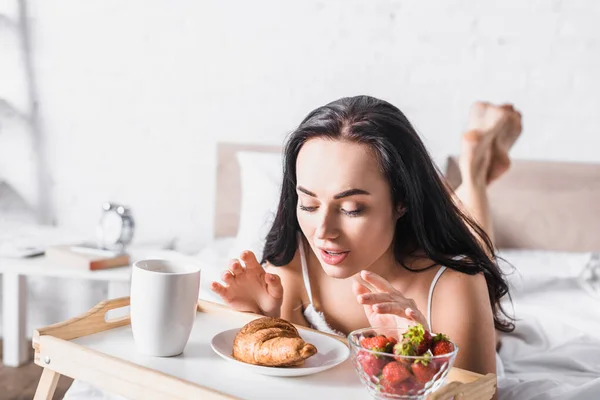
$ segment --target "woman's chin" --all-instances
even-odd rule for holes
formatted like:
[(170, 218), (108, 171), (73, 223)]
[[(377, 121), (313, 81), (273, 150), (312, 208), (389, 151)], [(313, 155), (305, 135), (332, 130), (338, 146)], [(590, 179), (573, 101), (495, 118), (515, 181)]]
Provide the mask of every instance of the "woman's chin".
[(358, 272), (350, 266), (344, 265), (344, 263), (336, 265), (330, 265), (325, 263), (321, 261), (321, 265), (324, 271), (329, 277), (337, 279), (345, 279), (350, 277), (356, 274)]

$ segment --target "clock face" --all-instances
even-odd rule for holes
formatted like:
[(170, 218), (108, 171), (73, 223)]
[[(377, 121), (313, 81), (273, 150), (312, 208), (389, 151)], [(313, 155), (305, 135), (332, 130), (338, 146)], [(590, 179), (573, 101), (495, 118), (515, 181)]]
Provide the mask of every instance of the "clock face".
[(98, 235), (101, 242), (104, 246), (108, 246), (117, 244), (121, 236), (123, 228), (123, 221), (122, 217), (113, 211), (105, 212), (100, 223)]

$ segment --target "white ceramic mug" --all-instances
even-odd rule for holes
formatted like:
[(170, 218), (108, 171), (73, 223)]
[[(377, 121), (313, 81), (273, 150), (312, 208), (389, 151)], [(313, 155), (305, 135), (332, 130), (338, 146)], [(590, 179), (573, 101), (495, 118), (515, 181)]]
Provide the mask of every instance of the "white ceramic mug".
[(132, 269), (130, 304), (131, 325), (136, 348), (139, 353), (147, 355), (165, 357), (178, 355), (182, 353), (188, 341), (194, 322), (196, 313), (200, 282), (200, 268), (196, 265), (179, 261), (149, 259), (135, 262)]

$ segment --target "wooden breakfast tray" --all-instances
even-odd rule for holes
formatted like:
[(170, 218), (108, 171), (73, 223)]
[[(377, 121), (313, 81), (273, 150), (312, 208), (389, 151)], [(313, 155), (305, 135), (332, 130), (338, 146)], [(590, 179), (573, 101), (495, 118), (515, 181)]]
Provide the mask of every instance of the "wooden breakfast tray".
[[(360, 381), (349, 359), (334, 368), (309, 376), (290, 378), (273, 377), (250, 373), (219, 357), (210, 347), (210, 341), (215, 334), (226, 329), (236, 328), (260, 316), (254, 314), (237, 312), (225, 306), (202, 300), (198, 301), (198, 311), (190, 339), (183, 354), (177, 357), (163, 358), (138, 355), (134, 349), (129, 316), (106, 320), (106, 313), (111, 310), (129, 306), (129, 297), (102, 302), (80, 317), (72, 319), (34, 331), (33, 344), (35, 351), (35, 363), (44, 368), (33, 400), (51, 400), (61, 374), (79, 380), (87, 382), (108, 392), (132, 399), (175, 399), (298, 398), (319, 398), (370, 399), (369, 394)], [(491, 398), (495, 390), (496, 378), (495, 374), (481, 375), (453, 367), (448, 377), (448, 384), (431, 396), (429, 400), (439, 400), (452, 398), (486, 400)], [(345, 338), (333, 337), (346, 343)], [(310, 328), (297, 327), (302, 331)]]

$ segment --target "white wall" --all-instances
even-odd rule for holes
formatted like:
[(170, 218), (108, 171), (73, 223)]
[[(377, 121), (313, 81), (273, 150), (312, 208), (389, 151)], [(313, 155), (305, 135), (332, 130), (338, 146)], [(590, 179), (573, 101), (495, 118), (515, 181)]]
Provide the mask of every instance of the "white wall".
[(186, 248), (196, 248), (212, 237), (216, 141), (281, 143), (284, 137), (313, 108), (345, 95), (368, 94), (387, 99), (401, 108), (416, 125), (437, 161), (459, 150), (459, 134), (464, 127), (469, 104), (476, 99), (514, 102), (524, 113), (525, 132), (513, 152), (517, 158), (600, 161), (600, 2), (593, 0), (509, 0), (501, 1), (455, 0), (420, 1), (404, 0), (267, 1), (167, 0), (29, 0), (33, 32), (33, 58), (38, 80), (41, 122), (46, 139), (47, 168), (52, 178), (51, 199), (58, 224), (91, 231), (98, 217), (101, 202), (108, 199), (130, 204), (138, 221), (138, 239), (152, 241), (177, 237)]

